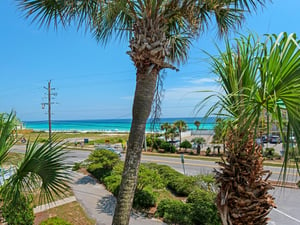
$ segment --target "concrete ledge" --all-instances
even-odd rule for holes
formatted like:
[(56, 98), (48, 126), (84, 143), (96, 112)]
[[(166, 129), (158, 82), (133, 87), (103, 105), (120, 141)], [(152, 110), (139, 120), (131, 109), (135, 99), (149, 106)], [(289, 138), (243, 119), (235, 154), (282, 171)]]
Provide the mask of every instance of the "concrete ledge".
[(64, 199), (49, 203), (50, 204), (41, 205), (34, 208), (34, 213), (37, 213), (45, 211), (49, 209), (69, 203), (76, 201), (76, 200), (75, 196), (71, 196), (73, 197), (69, 197)]

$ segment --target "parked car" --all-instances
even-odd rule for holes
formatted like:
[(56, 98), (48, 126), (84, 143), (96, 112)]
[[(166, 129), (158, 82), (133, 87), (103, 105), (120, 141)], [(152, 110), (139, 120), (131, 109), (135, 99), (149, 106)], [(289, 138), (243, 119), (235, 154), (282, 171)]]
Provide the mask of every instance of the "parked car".
[(263, 143), (268, 143), (268, 136), (266, 135), (262, 135), (261, 139)]
[(281, 140), (280, 136), (274, 135), (272, 135), (270, 139), (270, 143), (275, 144), (281, 143)]
[(120, 157), (122, 156), (121, 152), (115, 149), (115, 148), (103, 146), (104, 145), (95, 145), (95, 149), (98, 150), (108, 150), (115, 153), (116, 154)]

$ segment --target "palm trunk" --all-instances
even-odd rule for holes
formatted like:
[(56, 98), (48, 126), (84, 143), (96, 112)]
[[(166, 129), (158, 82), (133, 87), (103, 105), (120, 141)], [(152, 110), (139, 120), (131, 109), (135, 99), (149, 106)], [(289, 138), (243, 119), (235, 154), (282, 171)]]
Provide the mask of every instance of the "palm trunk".
[(119, 192), (114, 216), (112, 224), (115, 225), (125, 225), (129, 224), (130, 214), (135, 191), (137, 183), (138, 173), (141, 157), (143, 141), (145, 130), (146, 123), (150, 113), (154, 96), (155, 91), (158, 72), (157, 70), (153, 70), (149, 75), (146, 71), (150, 71), (146, 69), (147, 70), (137, 70), (137, 77), (136, 88), (133, 107), (133, 118), (130, 132), (129, 136), (128, 145), (123, 173), (122, 180)]
[[(274, 206), (275, 208), (274, 198), (267, 191), (273, 188), (267, 180), (271, 172), (263, 170), (263, 159), (261, 153), (261, 147), (254, 142), (252, 134), (242, 134), (240, 135), (235, 131), (229, 135), (227, 142), (227, 159), (220, 163), (221, 171), (216, 171), (216, 179), (219, 184), (220, 190), (217, 199), (217, 203), (222, 222), (223, 225), (238, 225), (242, 224), (255, 225), (266, 225), (268, 218), (265, 218)], [(267, 173), (267, 176), (264, 180), (263, 178)]]

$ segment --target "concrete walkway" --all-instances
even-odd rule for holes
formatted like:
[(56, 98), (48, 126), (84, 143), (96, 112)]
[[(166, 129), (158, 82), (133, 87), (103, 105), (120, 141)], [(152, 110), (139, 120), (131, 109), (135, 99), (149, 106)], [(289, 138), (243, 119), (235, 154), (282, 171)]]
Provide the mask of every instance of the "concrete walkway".
[[(96, 225), (111, 225), (116, 201), (115, 197), (111, 193), (107, 191), (103, 185), (98, 183), (95, 179), (89, 176), (76, 172), (73, 173), (74, 181), (71, 186), (77, 200), (82, 206), (90, 217), (96, 220)], [(130, 220), (130, 225), (160, 225), (165, 224), (159, 220), (146, 218), (142, 215), (132, 213)]]
[(76, 201), (76, 200), (75, 196), (73, 196), (60, 200), (47, 204), (38, 206), (34, 208), (34, 213), (37, 213), (45, 211), (49, 209), (63, 205), (71, 202)]

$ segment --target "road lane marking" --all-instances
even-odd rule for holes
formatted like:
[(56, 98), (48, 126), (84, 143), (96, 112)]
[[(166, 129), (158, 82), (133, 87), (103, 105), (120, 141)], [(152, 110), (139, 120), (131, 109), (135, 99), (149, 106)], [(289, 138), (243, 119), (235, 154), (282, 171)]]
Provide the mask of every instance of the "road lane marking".
[(289, 215), (275, 208), (273, 208), (273, 210), (291, 219), (292, 220), (296, 221), (296, 222), (300, 223), (300, 220)]

